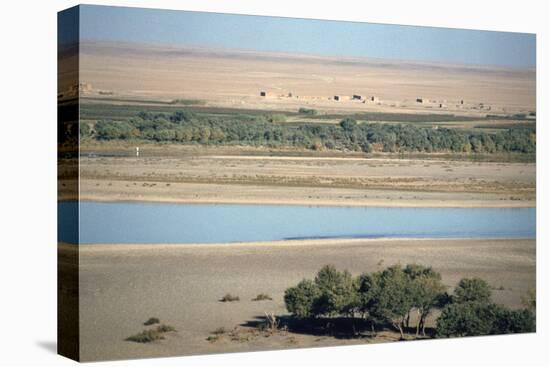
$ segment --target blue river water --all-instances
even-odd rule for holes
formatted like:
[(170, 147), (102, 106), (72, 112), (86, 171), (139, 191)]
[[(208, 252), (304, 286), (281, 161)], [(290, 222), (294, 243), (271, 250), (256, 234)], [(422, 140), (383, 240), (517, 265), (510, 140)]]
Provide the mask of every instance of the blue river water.
[(119, 202), (112, 203), (94, 202), (60, 202), (58, 206), (58, 236), (60, 241), (83, 244), (152, 244), (221, 243), (318, 238), (386, 238), (390, 237), (459, 238), (536, 238), (536, 212), (534, 208), (413, 208), (302, 206), (268, 205), (184, 204), (175, 204)]

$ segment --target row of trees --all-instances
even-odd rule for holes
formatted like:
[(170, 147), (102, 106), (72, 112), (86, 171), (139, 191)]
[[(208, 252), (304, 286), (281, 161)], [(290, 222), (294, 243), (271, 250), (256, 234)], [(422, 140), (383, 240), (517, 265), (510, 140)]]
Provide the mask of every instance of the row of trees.
[(410, 124), (400, 124), (358, 123), (354, 119), (345, 118), (339, 125), (302, 123), (294, 124), (284, 123), (286, 115), (274, 114), (257, 116), (251, 115), (232, 115), (225, 117), (208, 117), (197, 115), (188, 111), (178, 111), (172, 114), (141, 112), (137, 117), (127, 121), (98, 121), (92, 130), (83, 123), (81, 127), (81, 137), (93, 137), (98, 140), (129, 139), (139, 139), (168, 142), (211, 144), (237, 144), (279, 146), (293, 146), (316, 150), (329, 149), (370, 152), (374, 151), (393, 152), (464, 152), (487, 153), (508, 152), (535, 153), (536, 131), (532, 127), (514, 128), (492, 133), (484, 132), (472, 132), (446, 128), (432, 128), (420, 127)]
[[(405, 332), (413, 329), (416, 335), (426, 335), (426, 319), (434, 310), (439, 309), (441, 313), (437, 320), (436, 335), (440, 337), (483, 335), (530, 332), (535, 330), (534, 308), (521, 310), (511, 310), (491, 302), (491, 289), (486, 282), (478, 278), (462, 279), (456, 287), (452, 295), (448, 294), (441, 280), (441, 275), (430, 267), (425, 267), (420, 265), (392, 266), (378, 272), (366, 273), (354, 277), (347, 271), (339, 271), (333, 266), (327, 265), (321, 269), (313, 280), (305, 279), (285, 291), (284, 299), (288, 311), (299, 319), (347, 317), (357, 318), (368, 322), (373, 329), (390, 325), (400, 332), (402, 339)], [(411, 315), (415, 315), (416, 322), (411, 326)]]

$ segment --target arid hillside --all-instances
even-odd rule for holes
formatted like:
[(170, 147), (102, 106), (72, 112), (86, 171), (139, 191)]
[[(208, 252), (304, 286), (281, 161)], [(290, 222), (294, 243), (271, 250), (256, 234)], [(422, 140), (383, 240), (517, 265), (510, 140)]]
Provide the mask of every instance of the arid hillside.
[(303, 106), (312, 106), (321, 111), (362, 111), (438, 113), (452, 113), (470, 115), (529, 113), (535, 111), (536, 72), (530, 69), (511, 69), (368, 59), (346, 59), (330, 57), (265, 53), (237, 50), (221, 50), (138, 44), (83, 42), (81, 46), (80, 69), (81, 81), (90, 87), (82, 95), (106, 98), (138, 98), (158, 100), (198, 99), (212, 106), (283, 110), (294, 110)]

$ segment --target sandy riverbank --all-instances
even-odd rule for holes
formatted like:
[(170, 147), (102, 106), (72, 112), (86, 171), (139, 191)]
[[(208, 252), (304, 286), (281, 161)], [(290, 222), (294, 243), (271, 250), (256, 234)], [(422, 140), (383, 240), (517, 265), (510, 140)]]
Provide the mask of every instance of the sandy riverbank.
[(484, 162), (418, 159), (307, 157), (273, 157), (265, 155), (208, 155), (206, 150), (184, 151), (178, 156), (130, 157), (81, 157), (80, 162), (80, 194), (82, 200), (109, 201), (137, 201), (193, 203), (276, 204), (303, 205), (376, 206), (395, 207), (534, 207), (536, 198), (535, 163)]
[[(81, 356), (83, 360), (113, 359), (258, 350), (373, 342), (367, 339), (348, 340), (290, 333), (286, 336), (256, 337), (246, 342), (225, 341), (209, 342), (205, 340), (217, 327), (232, 329), (267, 313), (285, 314), (283, 291), (303, 278), (312, 278), (322, 265), (330, 263), (349, 270), (355, 275), (365, 271), (373, 271), (394, 263), (418, 263), (430, 265), (442, 273), (444, 283), (452, 288), (463, 277), (481, 276), (495, 288), (493, 300), (511, 307), (521, 307), (521, 297), (530, 288), (535, 288), (535, 240), (514, 240), (386, 239), (382, 240), (327, 240), (210, 245), (84, 245), (80, 251), (80, 286)], [(124, 341), (125, 338), (144, 329), (143, 322), (151, 316), (159, 317), (162, 321), (175, 327), (178, 331), (167, 336), (166, 340), (149, 344), (140, 344)], [(224, 303), (217, 301), (227, 292), (238, 295), (241, 301), (232, 303)], [(258, 293), (268, 293), (274, 301), (251, 302)], [(61, 245), (61, 253), (68, 251), (66, 245)]]

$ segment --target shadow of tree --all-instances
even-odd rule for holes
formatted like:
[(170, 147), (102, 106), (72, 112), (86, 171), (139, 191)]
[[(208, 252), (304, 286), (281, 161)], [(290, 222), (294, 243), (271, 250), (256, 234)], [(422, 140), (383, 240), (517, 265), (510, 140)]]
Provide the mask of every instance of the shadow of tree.
[[(340, 339), (347, 339), (368, 338), (373, 336), (371, 326), (369, 322), (356, 318), (347, 317), (329, 318), (319, 318), (301, 319), (287, 315), (282, 316), (278, 316), (279, 328), (287, 330), (292, 333), (319, 336), (331, 336)], [(253, 320), (249, 320), (239, 326), (263, 329), (267, 323), (267, 320), (265, 316), (256, 316)]]
[[(280, 329), (285, 329), (293, 333), (298, 334), (318, 336), (329, 336), (338, 339), (372, 339), (381, 331), (393, 330), (390, 324), (386, 323), (377, 323), (364, 319), (351, 317), (317, 318), (300, 319), (290, 315), (277, 316)], [(253, 320), (249, 320), (239, 326), (260, 329), (264, 329), (268, 323), (266, 316), (256, 316)], [(418, 338), (433, 338), (435, 334), (435, 329), (430, 328), (426, 328), (426, 337), (420, 336)], [(416, 333), (416, 328), (410, 328), (405, 330), (409, 337), (414, 337)]]

